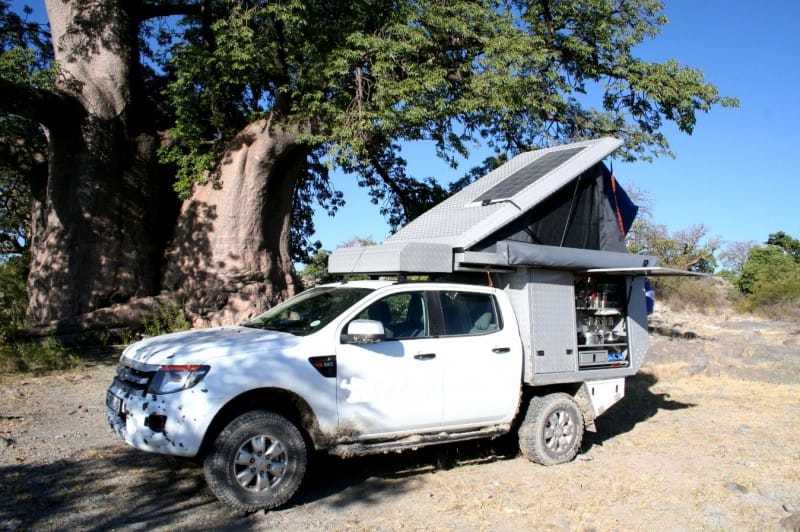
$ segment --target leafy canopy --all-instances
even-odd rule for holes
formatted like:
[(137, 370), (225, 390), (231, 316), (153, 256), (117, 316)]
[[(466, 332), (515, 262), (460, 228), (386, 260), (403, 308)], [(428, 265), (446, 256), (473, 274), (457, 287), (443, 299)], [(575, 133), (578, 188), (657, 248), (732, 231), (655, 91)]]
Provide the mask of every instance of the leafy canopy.
[[(41, 125), (16, 113), (1, 113), (0, 118), (0, 256), (25, 253), (28, 247), (31, 200), (31, 186), (44, 177), (46, 158), (46, 140)], [(45, 28), (26, 19), (31, 13), (30, 8), (24, 7), (21, 15), (11, 12), (7, 1), (0, 0), (0, 80), (36, 89), (47, 89), (52, 87), (56, 70), (52, 66), (52, 49), (49, 44), (49, 34)]]
[[(626, 142), (622, 157), (632, 160), (670, 154), (669, 143), (660, 130), (666, 121), (674, 122), (681, 131), (692, 133), (698, 112), (738, 103), (721, 95), (700, 71), (671, 60), (662, 63), (646, 62), (634, 55), (636, 45), (655, 37), (667, 21), (658, 0), (454, 0), (447, 2), (431, 0), (283, 0), (210, 0), (196, 1), (148, 0), (130, 4), (128, 16), (140, 17), (141, 76), (161, 114), (156, 121), (170, 132), (160, 157), (177, 168), (176, 190), (187, 196), (193, 184), (215, 170), (231, 140), (250, 122), (268, 118), (272, 128), (293, 132), (309, 157), (295, 191), (293, 245), (302, 257), (318, 248), (308, 244), (314, 202), (333, 214), (344, 201), (327, 179), (331, 167), (354, 173), (395, 229), (491, 167), (522, 151), (553, 144), (612, 134)], [(13, 15), (6, 0), (0, 0), (0, 78), (41, 88), (52, 82), (51, 48), (46, 30), (26, 21), (28, 11)], [(403, 142), (432, 141), (440, 157), (452, 165), (478, 142), (495, 149), (483, 167), (446, 189), (433, 176), (409, 176), (400, 149)], [(0, 135), (40, 140), (26, 143), (26, 161), (34, 161), (43, 146), (41, 133), (25, 135), (30, 124), (4, 114)], [(20, 168), (1, 177), (30, 183), (30, 173), (3, 153), (7, 168)]]
[(800, 299), (800, 241), (781, 231), (770, 235), (765, 245), (752, 248), (743, 267), (738, 286), (745, 295), (758, 296), (760, 292), (778, 293), (782, 289), (790, 285), (798, 288), (792, 297)]
[(178, 190), (185, 192), (219, 161), (219, 153), (245, 124), (269, 116), (272, 126), (301, 132), (300, 141), (311, 155), (307, 171), (322, 203), (334, 212), (340, 199), (327, 185), (327, 170), (334, 165), (356, 173), (396, 228), (448, 193), (431, 178), (409, 176), (398, 146), (405, 141), (432, 140), (440, 157), (454, 165), (457, 155), (466, 156), (473, 142), (480, 141), (496, 150), (496, 161), (539, 146), (607, 135), (625, 140), (623, 157), (630, 160), (671, 153), (660, 127), (672, 120), (682, 132), (692, 133), (698, 112), (707, 112), (713, 105), (732, 106), (738, 102), (722, 96), (697, 70), (671, 60), (657, 64), (634, 57), (634, 48), (644, 40), (655, 37), (666, 20), (658, 0), (437, 1), (319, 0), (256, 1), (208, 0), (201, 13), (183, 18), (164, 67), (171, 79), (166, 91), (176, 116), (162, 159), (179, 166)]

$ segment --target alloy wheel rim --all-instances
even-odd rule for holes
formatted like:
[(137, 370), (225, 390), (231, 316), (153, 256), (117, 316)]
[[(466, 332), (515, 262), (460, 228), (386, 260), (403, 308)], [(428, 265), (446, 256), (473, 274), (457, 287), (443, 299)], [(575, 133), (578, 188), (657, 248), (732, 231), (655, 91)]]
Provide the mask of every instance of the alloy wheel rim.
[(575, 424), (569, 412), (562, 410), (557, 410), (551, 414), (548, 418), (544, 433), (546, 446), (552, 452), (559, 454), (569, 450), (575, 438), (576, 432)]
[(287, 469), (288, 455), (285, 447), (282, 442), (268, 435), (256, 435), (244, 442), (237, 451), (234, 461), (234, 475), (240, 487), (250, 492), (261, 492), (272, 489), (281, 481)]

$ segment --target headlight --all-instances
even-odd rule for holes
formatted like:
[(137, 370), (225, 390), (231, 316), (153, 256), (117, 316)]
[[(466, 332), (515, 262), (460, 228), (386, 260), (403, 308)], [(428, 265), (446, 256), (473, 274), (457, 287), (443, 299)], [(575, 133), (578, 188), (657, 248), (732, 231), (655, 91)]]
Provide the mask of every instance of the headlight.
[(202, 380), (209, 370), (211, 366), (203, 365), (164, 365), (159, 368), (149, 386), (148, 393), (159, 394), (163, 394), (172, 393), (188, 389), (192, 387)]

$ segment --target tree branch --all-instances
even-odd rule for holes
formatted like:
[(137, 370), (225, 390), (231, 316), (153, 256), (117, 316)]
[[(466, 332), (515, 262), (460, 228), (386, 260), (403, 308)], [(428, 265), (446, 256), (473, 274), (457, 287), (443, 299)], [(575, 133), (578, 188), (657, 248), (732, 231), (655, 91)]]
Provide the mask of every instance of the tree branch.
[(16, 114), (30, 119), (49, 127), (54, 125), (66, 123), (78, 123), (86, 114), (85, 110), (78, 100), (72, 96), (61, 92), (40, 89), (26, 85), (17, 84), (0, 77), (0, 111)]
[(176, 1), (166, 1), (144, 2), (139, 11), (139, 16), (140, 20), (146, 20), (154, 18), (182, 15), (199, 15), (201, 11), (201, 2), (190, 2)]

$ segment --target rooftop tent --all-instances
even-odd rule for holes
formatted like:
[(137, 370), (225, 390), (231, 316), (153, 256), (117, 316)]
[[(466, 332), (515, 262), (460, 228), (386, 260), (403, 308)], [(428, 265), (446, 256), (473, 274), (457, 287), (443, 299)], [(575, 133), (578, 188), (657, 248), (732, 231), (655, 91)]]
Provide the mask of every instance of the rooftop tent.
[(613, 137), (589, 141), (523, 153), (471, 184), (411, 222), (380, 245), (363, 248), (341, 248), (334, 251), (329, 260), (329, 272), (334, 273), (445, 273), (482, 266), (511, 267), (518, 265), (561, 267), (640, 267), (643, 259), (625, 252), (624, 237), (636, 213), (636, 208), (601, 161), (623, 144)]
[(625, 236), (629, 230), (638, 210), (605, 165), (601, 161), (564, 185), (554, 193), (535, 205), (509, 224), (503, 227), (476, 245), (471, 249), (482, 250), (502, 241), (510, 241), (561, 247), (626, 252)]

